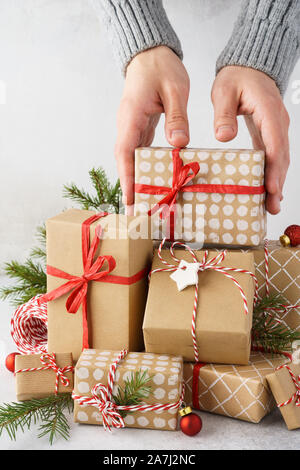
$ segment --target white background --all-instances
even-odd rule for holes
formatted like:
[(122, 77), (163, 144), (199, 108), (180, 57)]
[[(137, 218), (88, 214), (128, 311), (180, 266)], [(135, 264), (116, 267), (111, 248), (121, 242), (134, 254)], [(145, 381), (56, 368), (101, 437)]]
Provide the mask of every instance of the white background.
[[(0, 142), (0, 238), (1, 242), (0, 265), (13, 257), (22, 260), (32, 245), (36, 225), (70, 205), (62, 196), (63, 184), (73, 181), (87, 189), (89, 185), (88, 170), (95, 166), (102, 165), (113, 180), (117, 175), (113, 151), (116, 134), (116, 112), (122, 89), (123, 81), (104, 30), (88, 0), (0, 0)], [(192, 146), (203, 147), (215, 147), (221, 145), (214, 140), (212, 106), (210, 100), (210, 91), (213, 80), (216, 59), (228, 39), (241, 2), (237, 0), (165, 0), (164, 4), (170, 19), (181, 40), (185, 56), (184, 62), (192, 79), (189, 112)], [(281, 214), (275, 217), (269, 217), (269, 237), (277, 237), (287, 225), (299, 222), (297, 202), (300, 168), (298, 152), (300, 145), (299, 125), (300, 119), (300, 104), (293, 103), (293, 94), (296, 99), (297, 95), (291, 84), (300, 78), (300, 63), (298, 63), (291, 78), (285, 101), (291, 117), (291, 166), (285, 189), (285, 196)], [(251, 145), (244, 123), (240, 119), (240, 133), (231, 146), (247, 148)], [(163, 132), (162, 120), (154, 144), (166, 144)]]

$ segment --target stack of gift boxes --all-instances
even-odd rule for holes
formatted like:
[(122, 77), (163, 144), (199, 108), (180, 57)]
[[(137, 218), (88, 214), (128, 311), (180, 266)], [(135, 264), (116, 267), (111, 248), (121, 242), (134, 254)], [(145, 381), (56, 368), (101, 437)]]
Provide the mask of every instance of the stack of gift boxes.
[[(20, 400), (43, 395), (51, 389), (61, 370), (72, 363), (71, 354), (75, 365), (73, 397), (75, 422), (98, 424), (172, 430), (177, 429), (178, 411), (183, 402), (194, 408), (257, 423), (276, 405), (274, 398), (281, 405), (293, 396), (293, 400), (281, 408), (289, 428), (300, 427), (300, 407), (296, 408), (300, 369), (284, 356), (251, 350), (251, 334), (253, 306), (262, 296), (280, 292), (288, 304), (295, 305), (300, 301), (300, 248), (282, 247), (276, 241), (265, 245), (266, 226), (263, 152), (250, 150), (218, 150), (142, 148), (136, 150), (135, 217), (70, 209), (47, 221), (47, 294), (43, 299), (48, 302), (48, 354), (41, 356), (17, 356), (16, 369), (36, 368), (37, 382), (30, 381), (26, 372), (17, 372), (17, 393)], [(145, 401), (127, 414), (115, 406), (113, 397), (131, 375), (139, 371), (147, 371), (151, 385), (151, 393)], [(280, 320), (293, 329), (300, 329), (300, 310), (287, 309)], [(60, 383), (58, 393), (73, 386), (70, 370), (64, 370), (68, 385)], [(56, 375), (46, 368), (52, 360), (57, 361)]]

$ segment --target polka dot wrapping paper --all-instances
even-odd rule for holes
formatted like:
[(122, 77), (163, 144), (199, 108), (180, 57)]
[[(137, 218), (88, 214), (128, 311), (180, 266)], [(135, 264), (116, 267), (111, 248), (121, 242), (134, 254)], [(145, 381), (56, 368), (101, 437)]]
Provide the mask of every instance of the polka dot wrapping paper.
[[(141, 353), (129, 353), (117, 366), (114, 384), (113, 394), (116, 394), (118, 385), (124, 386), (124, 380), (130, 378), (131, 374), (139, 370), (145, 370), (152, 378), (150, 382), (152, 393), (143, 403), (150, 405), (159, 403), (164, 404), (176, 402), (180, 399), (182, 387), (183, 361), (181, 357), (160, 354), (160, 355)], [(119, 355), (120, 351), (107, 351), (91, 349), (85, 349), (82, 353), (75, 368), (75, 377), (74, 394), (88, 397), (92, 397), (91, 391), (96, 384), (100, 382), (107, 386), (110, 365)], [(138, 411), (130, 413), (124, 419), (126, 427), (144, 428), (164, 430), (177, 430), (178, 409), (160, 411)], [(77, 423), (102, 425), (102, 417), (97, 408), (90, 405), (81, 405), (74, 401), (74, 418)]]
[[(266, 232), (265, 192), (254, 194), (237, 194), (231, 193), (233, 186), (249, 187), (255, 191), (264, 186), (264, 152), (251, 150), (197, 149), (188, 148), (180, 150), (180, 157), (184, 165), (196, 162), (199, 166), (199, 170), (193, 179), (187, 183), (183, 191), (179, 191), (176, 195), (174, 238), (176, 240), (224, 245), (255, 246), (259, 245), (264, 239)], [(174, 166), (171, 148), (137, 148), (135, 154), (135, 178), (136, 188), (140, 185), (172, 188)], [(135, 215), (146, 214), (165, 196), (159, 194), (150, 194), (139, 190), (135, 195)], [(151, 217), (153, 239), (159, 240), (170, 235), (168, 220), (160, 218), (160, 211), (156, 211)], [(226, 185), (228, 193), (214, 192), (195, 192), (186, 191), (187, 186), (194, 185)]]
[(202, 367), (196, 372), (194, 363), (184, 363), (185, 399), (186, 405), (194, 408), (254, 423), (257, 423), (276, 406), (275, 402), (267, 383), (266, 377), (273, 372), (275, 368), (288, 361), (288, 359), (279, 355), (274, 355), (258, 352), (252, 352), (250, 358), (249, 364), (244, 366), (207, 364)]

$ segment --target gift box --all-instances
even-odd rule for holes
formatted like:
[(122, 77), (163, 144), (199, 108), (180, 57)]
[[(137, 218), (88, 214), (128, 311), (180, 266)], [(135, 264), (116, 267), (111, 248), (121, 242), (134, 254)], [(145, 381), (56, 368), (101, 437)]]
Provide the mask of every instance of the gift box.
[[(115, 408), (114, 400), (110, 394), (108, 387), (110, 383), (112, 395), (117, 395), (119, 387), (124, 388), (125, 381), (131, 379), (138, 371), (145, 372), (150, 379), (148, 383), (151, 393), (133, 410), (126, 413), (123, 423), (126, 427), (144, 428), (176, 431), (177, 425), (178, 410), (182, 400), (182, 381), (183, 367), (182, 358), (177, 356), (146, 354), (148, 353), (128, 353), (124, 351), (118, 352), (88, 349), (82, 352), (75, 369), (75, 382), (73, 395), (74, 401), (74, 422), (101, 425), (106, 418), (108, 426), (113, 426), (114, 412), (120, 413), (119, 409)], [(115, 415), (115, 427), (121, 427), (119, 417)], [(101, 410), (110, 410), (106, 416)], [(121, 357), (117, 365), (111, 365)]]
[(286, 424), (289, 430), (300, 428), (300, 365), (298, 364), (288, 363), (281, 367), (280, 367), (274, 372), (267, 376), (267, 380), (279, 408)]
[[(278, 318), (288, 327), (300, 332), (300, 246), (296, 247), (284, 247), (277, 241), (269, 241), (264, 245), (253, 250), (255, 265), (255, 272), (258, 283), (258, 294), (261, 299), (267, 295), (280, 294), (288, 307), (277, 313)], [(299, 306), (298, 308), (290, 308), (290, 306)]]
[(61, 353), (53, 354), (43, 353), (45, 354), (16, 355), (15, 360), (16, 390), (17, 400), (22, 401), (47, 397), (54, 394), (61, 393), (71, 393), (73, 389), (73, 362), (71, 353)]
[(148, 219), (144, 217), (127, 217), (123, 215), (107, 214), (98, 214), (88, 211), (70, 209), (47, 221), (47, 294), (42, 299), (48, 301), (48, 350), (58, 352), (71, 351), (75, 362), (84, 347), (120, 349), (125, 346), (133, 350), (143, 350), (142, 324), (147, 293), (147, 275), (152, 257), (152, 241), (148, 237)]
[[(192, 251), (180, 249), (170, 250), (158, 248), (155, 252), (152, 266), (148, 297), (146, 306), (143, 329), (146, 352), (153, 353), (180, 354), (187, 361), (196, 361), (236, 364), (248, 364), (250, 349), (254, 291), (254, 283), (253, 279), (254, 265), (252, 253), (223, 252), (196, 250)], [(196, 273), (196, 285), (190, 285), (179, 291), (173, 276), (181, 273), (182, 260), (188, 263), (188, 267), (193, 271), (195, 259), (199, 264)], [(241, 270), (246, 272), (236, 272), (235, 269)]]
[(275, 370), (275, 368), (289, 360), (283, 356), (267, 354), (258, 352), (252, 352), (250, 358), (249, 364), (244, 366), (236, 365), (224, 365), (193, 363), (184, 363), (185, 403), (193, 408), (235, 418), (246, 421), (257, 423), (276, 406), (271, 392), (267, 384), (266, 376)]
[(266, 231), (265, 195), (264, 182), (264, 152), (256, 150), (195, 149), (189, 148), (180, 149), (162, 148), (137, 148), (135, 154), (135, 215), (146, 214), (151, 215), (152, 238), (160, 240), (165, 237), (169, 239), (224, 245), (257, 246), (263, 241)]

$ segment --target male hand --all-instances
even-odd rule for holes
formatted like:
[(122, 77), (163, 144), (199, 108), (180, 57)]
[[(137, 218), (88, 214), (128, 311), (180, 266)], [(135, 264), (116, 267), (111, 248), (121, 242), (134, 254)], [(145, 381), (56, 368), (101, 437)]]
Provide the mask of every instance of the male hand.
[(215, 115), (214, 124), (216, 138), (222, 142), (228, 142), (236, 136), (238, 128), (237, 123), (237, 115), (244, 115), (247, 126), (251, 136), (254, 149), (264, 150), (266, 154), (265, 183), (267, 193), (266, 208), (272, 214), (277, 214), (280, 210), (280, 202), (283, 198), (282, 193), (284, 183), (289, 164), (289, 142), (288, 137), (289, 117), (276, 84), (274, 80), (262, 72), (250, 68), (235, 66), (226, 66), (218, 74), (212, 87), (212, 99)]
[(170, 145), (184, 147), (189, 143), (189, 131), (187, 113), (187, 104), (189, 92), (189, 77), (180, 59), (172, 50), (164, 46), (160, 46), (140, 53), (128, 64), (123, 94), (119, 108), (117, 121), (118, 131), (115, 153), (123, 195), (123, 202), (127, 207), (127, 214), (133, 213), (134, 194), (133, 190), (134, 180), (134, 151), (136, 147), (151, 145), (154, 135), (156, 126), (162, 113), (165, 113), (165, 134)]

